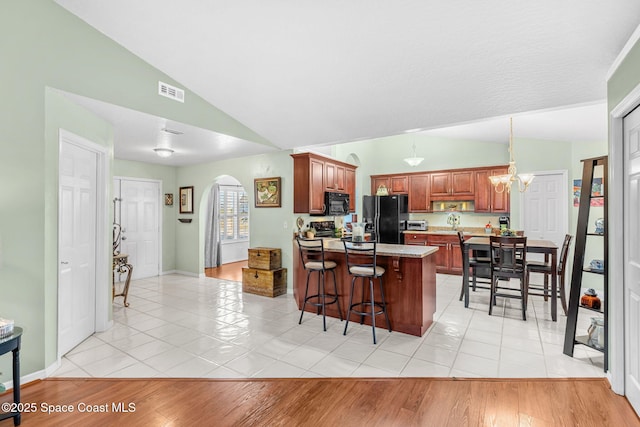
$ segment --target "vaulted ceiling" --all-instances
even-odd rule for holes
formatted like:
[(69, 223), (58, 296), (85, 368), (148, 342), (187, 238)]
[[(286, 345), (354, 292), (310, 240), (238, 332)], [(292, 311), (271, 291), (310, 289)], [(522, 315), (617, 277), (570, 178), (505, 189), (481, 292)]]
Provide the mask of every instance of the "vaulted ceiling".
[[(461, 0), (343, 1), (185, 0), (56, 0), (60, 5), (282, 149), (353, 141), (392, 135), (415, 129), (427, 130), (465, 124), (541, 110), (548, 112), (578, 106), (587, 111), (605, 112), (597, 131), (606, 138), (606, 73), (640, 22), (640, 3), (636, 0), (612, 0), (595, 2), (544, 0), (531, 1), (495, 0), (479, 1)], [(569, 133), (582, 125), (565, 121), (557, 129), (564, 138), (580, 140), (580, 136)], [(239, 154), (265, 151), (264, 146), (245, 142), (238, 143)], [(542, 127), (548, 133), (553, 121), (547, 118)]]

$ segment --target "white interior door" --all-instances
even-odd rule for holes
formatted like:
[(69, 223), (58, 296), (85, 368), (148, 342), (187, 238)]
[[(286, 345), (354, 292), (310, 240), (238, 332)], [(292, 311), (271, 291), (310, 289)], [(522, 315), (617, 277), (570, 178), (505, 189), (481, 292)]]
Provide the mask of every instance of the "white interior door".
[(125, 179), (119, 179), (120, 187), (120, 207), (119, 212), (122, 231), (121, 253), (129, 255), (129, 261), (133, 266), (133, 273), (132, 278), (137, 279), (158, 276), (160, 271), (160, 230), (159, 225), (160, 191), (160, 183), (156, 181)]
[(624, 138), (625, 180), (624, 197), (624, 227), (625, 231), (624, 254), (624, 306), (625, 390), (625, 394), (637, 413), (640, 413), (640, 223), (637, 218), (640, 211), (640, 109), (638, 107), (623, 119)]
[(96, 296), (96, 243), (97, 183), (98, 158), (96, 153), (62, 139), (60, 148), (59, 171), (59, 275), (58, 304), (59, 312), (58, 337), (59, 353), (62, 356), (92, 334), (95, 330)]
[(567, 179), (565, 172), (552, 172), (548, 173), (536, 173), (535, 178), (527, 191), (523, 195), (521, 206), (523, 228), (525, 236), (532, 239), (543, 239), (552, 241), (561, 248), (568, 226), (568, 204)]

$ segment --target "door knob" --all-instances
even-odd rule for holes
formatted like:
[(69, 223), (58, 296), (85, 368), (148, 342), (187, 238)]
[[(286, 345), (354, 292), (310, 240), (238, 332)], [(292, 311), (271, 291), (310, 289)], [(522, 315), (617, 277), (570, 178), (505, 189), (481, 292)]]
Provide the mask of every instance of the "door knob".
[(121, 241), (127, 240), (126, 236), (122, 236), (121, 240), (123, 240)]

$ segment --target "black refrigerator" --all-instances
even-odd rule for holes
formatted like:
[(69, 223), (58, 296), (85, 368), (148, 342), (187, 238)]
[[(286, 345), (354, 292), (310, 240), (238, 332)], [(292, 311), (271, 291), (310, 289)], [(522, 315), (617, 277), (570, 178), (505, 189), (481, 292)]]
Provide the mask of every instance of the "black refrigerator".
[(366, 231), (372, 233), (372, 238), (381, 243), (404, 244), (404, 239), (403, 232), (406, 228), (406, 222), (408, 219), (408, 197), (405, 193), (400, 195), (378, 196), (363, 196), (363, 221), (366, 225)]

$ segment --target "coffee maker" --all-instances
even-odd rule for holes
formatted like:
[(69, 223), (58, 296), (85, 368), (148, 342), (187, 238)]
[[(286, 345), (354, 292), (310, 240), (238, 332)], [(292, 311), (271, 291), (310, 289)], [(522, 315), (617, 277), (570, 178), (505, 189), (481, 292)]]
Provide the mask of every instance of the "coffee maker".
[(507, 216), (500, 216), (499, 219), (499, 227), (501, 231), (507, 230), (510, 229), (510, 218)]

